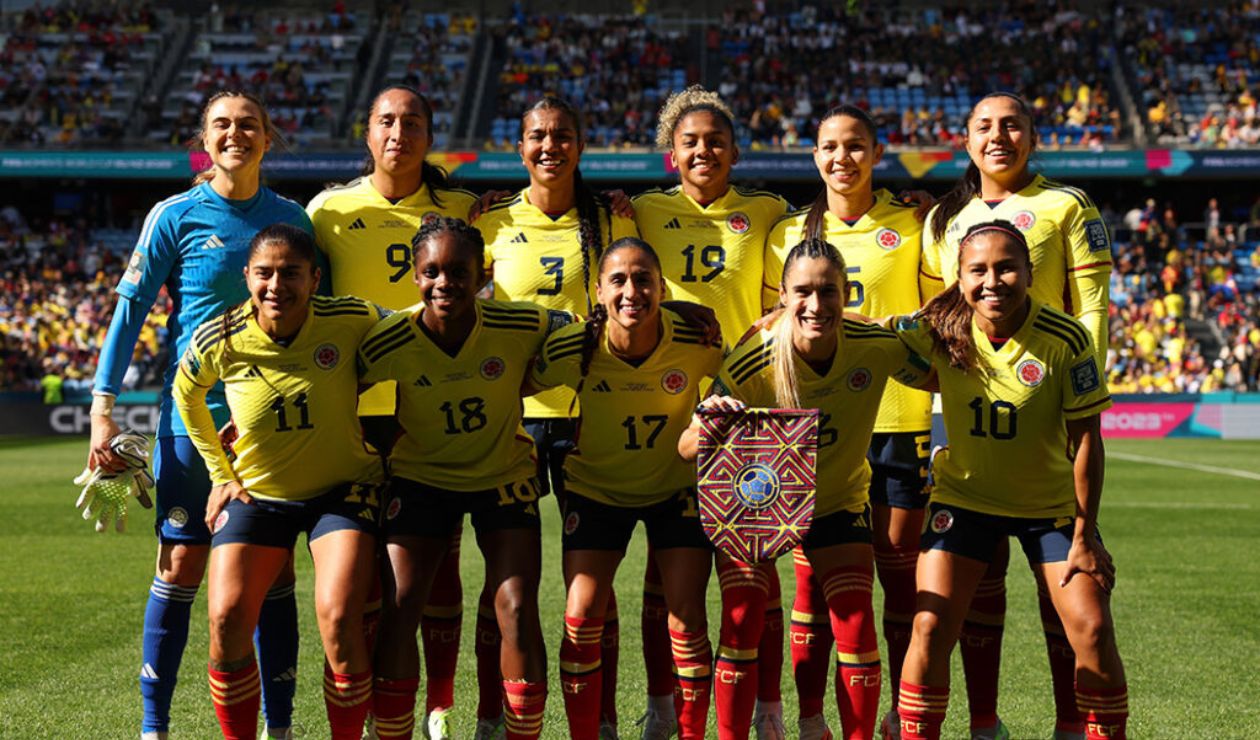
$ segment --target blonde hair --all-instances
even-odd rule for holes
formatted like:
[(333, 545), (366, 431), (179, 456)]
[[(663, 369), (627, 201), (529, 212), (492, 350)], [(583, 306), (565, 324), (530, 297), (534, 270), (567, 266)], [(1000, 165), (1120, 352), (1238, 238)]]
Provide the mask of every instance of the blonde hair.
[[(795, 349), (793, 341), (793, 321), (785, 313), (778, 320), (771, 350), (771, 365), (773, 373), (777, 408), (800, 408), (799, 385), (795, 362)], [(785, 259), (781, 288), (786, 286), (786, 278), (794, 263), (801, 258), (824, 259), (836, 268), (842, 277), (847, 273), (843, 257), (834, 246), (822, 239), (807, 238), (792, 248)]]
[[(258, 96), (249, 92), (238, 90), (222, 90), (210, 96), (205, 103), (200, 116), (201, 126), (188, 143), (189, 148), (204, 147), (204, 138), (206, 126), (206, 120), (213, 104), (222, 99), (229, 98), (243, 98), (254, 104), (258, 108), (265, 135), (271, 139), (273, 145), (277, 145), (283, 148), (287, 146), (286, 142), (274, 126), (266, 107)], [(208, 168), (195, 174), (192, 181), (193, 186), (198, 185), (211, 181), (215, 175), (215, 168), (213, 162)]]
[(699, 85), (692, 85), (684, 90), (671, 94), (659, 112), (656, 136), (656, 144), (659, 149), (668, 150), (672, 148), (674, 133), (680, 121), (687, 115), (696, 111), (704, 111), (712, 113), (725, 121), (734, 136), (735, 130), (734, 115), (731, 109), (716, 92), (708, 90)]

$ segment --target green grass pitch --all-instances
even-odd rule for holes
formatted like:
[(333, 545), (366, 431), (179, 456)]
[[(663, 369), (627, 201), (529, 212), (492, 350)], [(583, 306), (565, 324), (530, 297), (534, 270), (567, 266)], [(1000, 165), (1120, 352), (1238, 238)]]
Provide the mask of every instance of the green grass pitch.
[[(1255, 479), (1120, 459), (1120, 453), (1260, 473), (1260, 445), (1254, 442), (1111, 440), (1102, 531), (1118, 563), (1119, 581), (1114, 603), (1120, 646), (1127, 666), (1134, 738), (1238, 738), (1260, 736), (1260, 631), (1255, 627), (1260, 608), (1260, 488)], [(150, 514), (134, 509), (130, 532), (97, 536), (72, 506), (77, 493), (70, 481), (84, 462), (86, 441), (0, 440), (0, 737), (137, 738), (140, 716), (137, 683), (143, 603), (152, 574), (155, 549)], [(1000, 712), (1016, 738), (1048, 737), (1053, 727), (1053, 706), (1032, 581), (1016, 547), (1011, 569)], [(637, 623), (644, 548), (640, 531), (618, 578), (623, 628), (619, 704), (623, 736), (630, 737), (644, 705), (644, 681)], [(173, 712), (173, 737), (210, 738), (217, 732), (204, 674), (207, 646), (204, 595), (199, 595)], [(555, 739), (566, 735), (555, 658), (562, 624), (563, 592), (560, 573), (559, 517), (550, 501), (544, 507), (544, 575), (541, 600), (552, 678), (544, 736)], [(302, 650), (296, 719), (307, 737), (327, 737), (320, 685), (321, 654), (312, 611), (309, 556), (299, 556)], [(466, 618), (458, 681), (455, 725), (460, 737), (470, 736), (476, 689), (471, 642), (473, 603), (483, 569), (467, 529), (463, 560)], [(967, 710), (958, 663), (946, 737), (965, 737)], [(787, 725), (793, 729), (796, 707), (789, 677), (783, 683)], [(710, 627), (717, 635), (716, 577), (711, 584)], [(786, 593), (791, 591), (790, 558), (780, 563)], [(828, 702), (828, 721), (838, 730), (834, 702)]]

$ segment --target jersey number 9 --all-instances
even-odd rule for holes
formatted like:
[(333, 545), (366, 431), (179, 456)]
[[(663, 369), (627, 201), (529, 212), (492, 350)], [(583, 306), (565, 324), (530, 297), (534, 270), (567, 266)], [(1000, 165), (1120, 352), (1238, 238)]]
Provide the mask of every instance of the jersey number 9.
[(388, 278), (391, 283), (396, 283), (409, 273), (412, 267), (412, 261), (411, 246), (401, 243), (395, 243), (388, 246), (385, 253), (386, 261), (389, 266), (397, 271)]

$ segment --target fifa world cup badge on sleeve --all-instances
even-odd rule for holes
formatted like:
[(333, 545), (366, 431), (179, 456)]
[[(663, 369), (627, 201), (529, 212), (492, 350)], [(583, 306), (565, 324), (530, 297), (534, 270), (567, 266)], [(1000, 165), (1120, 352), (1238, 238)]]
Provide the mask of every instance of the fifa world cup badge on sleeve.
[(699, 508), (702, 526), (715, 547), (740, 560), (751, 563), (770, 561), (796, 547), (811, 527), (814, 509), (819, 416), (817, 410), (752, 409), (737, 413), (700, 410), (701, 426), (698, 461)]

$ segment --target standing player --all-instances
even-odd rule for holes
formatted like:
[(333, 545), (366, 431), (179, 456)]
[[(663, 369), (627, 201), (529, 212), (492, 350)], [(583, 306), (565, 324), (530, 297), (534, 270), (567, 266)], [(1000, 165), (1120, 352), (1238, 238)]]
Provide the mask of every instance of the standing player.
[[(787, 253), (778, 299), (787, 307), (774, 323), (748, 337), (727, 357), (713, 391), (702, 407), (736, 411), (746, 406), (819, 409), (818, 488), (813, 523), (800, 548), (819, 577), (838, 654), (836, 694), (845, 739), (872, 738), (877, 718), (881, 669), (872, 607), (873, 557), (868, 491), (872, 475), (866, 455), (888, 377), (918, 385), (928, 381), (927, 362), (910, 354), (893, 333), (875, 326), (842, 319), (846, 287), (845, 261), (833, 246), (818, 239), (805, 239)], [(715, 671), (720, 675), (746, 674), (750, 682), (758, 672), (756, 653), (766, 592), (765, 579), (773, 564), (750, 565), (719, 552), (718, 569), (723, 586), (722, 642)], [(745, 702), (718, 706), (719, 733), (724, 738), (747, 738), (752, 709)], [(700, 425), (694, 422), (680, 441), (680, 454), (689, 459), (695, 458)]]
[[(426, 99), (412, 88), (396, 84), (379, 92), (369, 108), (366, 142), (370, 157), (362, 176), (345, 185), (329, 188), (315, 197), (307, 207), (318, 243), (328, 260), (333, 294), (363, 296), (390, 310), (400, 310), (416, 302), (411, 241), (421, 225), (444, 216), (465, 220), (475, 197), (469, 192), (451, 188), (443, 171), (425, 160), (432, 144), (432, 110)], [(426, 703), (425, 734), (433, 740), (450, 738), (449, 714), (454, 704), (454, 686), (462, 621), (462, 586), (458, 570), (462, 526), (452, 536), (449, 555), (444, 559), (428, 599), (421, 628), (426, 670)], [(359, 416), (368, 442), (387, 457), (399, 433), (395, 413), (395, 383), (383, 382), (364, 392), (359, 403)], [(477, 639), (497, 645), (496, 633)], [(496, 701), (491, 705), (492, 718), (500, 722)], [(488, 677), (497, 693), (497, 674)], [(374, 621), (376, 603), (368, 619)]]
[[(634, 198), (635, 221), (643, 238), (657, 248), (670, 296), (713, 308), (725, 339), (731, 345), (761, 316), (761, 289), (765, 240), (772, 224), (790, 210), (790, 205), (777, 194), (731, 186), (730, 175), (739, 155), (732, 111), (717, 94), (696, 85), (669, 97), (660, 113), (656, 144), (669, 152), (670, 164), (678, 170), (681, 184), (667, 190), (650, 190)], [(670, 654), (659, 570), (653, 555), (649, 552), (643, 604), (643, 646), (648, 677), (648, 709), (643, 721), (643, 736), (651, 739), (672, 733)], [(759, 659), (760, 667), (756, 717), (758, 736), (777, 740), (784, 737), (779, 686), (782, 661), (783, 624), (777, 572), (769, 571), (770, 595)], [(736, 699), (732, 686), (719, 682), (715, 688), (717, 705)]]
[[(358, 379), (350, 358), (363, 338), (385, 312), (362, 299), (313, 297), (321, 277), (314, 240), (306, 230), (280, 223), (261, 230), (251, 241), (245, 275), (251, 300), (201, 324), (181, 359), (173, 390), (174, 402), (191, 440), (210, 472), (211, 490), (203, 521), (211, 529), (213, 552), (209, 566), (210, 693), (224, 738), (254, 738), (259, 706), (260, 677), (250, 640), (269, 586), (286, 566), (299, 533), (305, 532), (314, 564), (316, 613), (325, 652), (324, 697), (333, 740), (359, 740), (371, 701), (371, 664), (361, 619), (374, 569), (382, 465), (350, 420), (357, 404)], [(206, 394), (221, 382), (237, 433), (235, 460), (230, 461), (220, 444)]]
[(689, 326), (679, 315), (660, 307), (664, 286), (658, 257), (649, 245), (636, 237), (617, 240), (598, 259), (597, 305), (586, 323), (564, 328), (549, 338), (533, 375), (537, 385), (563, 385), (575, 390), (583, 405), (577, 449), (565, 460), (564, 535), (564, 571), (568, 592), (560, 662), (571, 738), (595, 740), (600, 734), (599, 700), (602, 693), (601, 641), (612, 582), (636, 523), (643, 521), (662, 570), (676, 680), (675, 702), (679, 735), (684, 739), (705, 737), (711, 678), (711, 652), (705, 614), (705, 592), (711, 568), (711, 548), (701, 527), (696, 502), (694, 470), (675, 455), (675, 443), (696, 403), (700, 382), (716, 373), (722, 352), (705, 341), (703, 330)]
[[(915, 312), (922, 303), (919, 282), (922, 226), (913, 206), (872, 185), (872, 172), (884, 153), (873, 121), (861, 108), (845, 105), (828, 110), (819, 124), (813, 157), (825, 187), (808, 210), (778, 221), (766, 242), (766, 308), (780, 302), (779, 280), (788, 250), (805, 239), (822, 239), (835, 246), (845, 260), (849, 290), (845, 309), (872, 317)], [(893, 711), (885, 724), (896, 727), (897, 686), (914, 615), (915, 597), (914, 571), (926, 502), (925, 488), (931, 429), (931, 394), (893, 383), (885, 389), (867, 457), (872, 469), (870, 494), (875, 561), (884, 595), (883, 626), (887, 646)], [(793, 609), (793, 660), (800, 703), (800, 735), (804, 740), (825, 737), (827, 730), (821, 713), (828, 667), (825, 659), (814, 659), (806, 646), (827, 644), (825, 602), (801, 557), (797, 559), (797, 597)]]
[[(927, 279), (936, 283), (933, 293), (956, 280), (961, 239), (971, 226), (997, 218), (1012, 222), (1027, 238), (1036, 279), (1031, 289), (1033, 298), (1077, 318), (1088, 331), (1101, 369), (1105, 365), (1111, 258), (1109, 235), (1097, 209), (1083, 191), (1053, 182), (1031, 171), (1028, 163), (1037, 143), (1031, 111), (1023, 100), (1009, 93), (992, 93), (979, 101), (968, 116), (966, 146), (971, 162), (959, 183), (939, 201), (929, 217), (930, 238), (924, 245), (923, 271)], [(1006, 604), (1005, 577), (1010, 549), (1003, 543), (977, 590), (971, 613), (964, 622), (961, 643), (973, 732), (983, 738), (1006, 736), (996, 712), (1001, 643)], [(1048, 595), (1041, 592), (1040, 605), (1055, 692), (1057, 740), (1079, 738), (1084, 729), (1072, 689), (1072, 673), (1075, 660), (1063, 628)]]
[[(90, 467), (121, 468), (107, 444), (120, 429), (111, 416), (113, 406), (148, 311), (164, 287), (175, 305), (167, 326), (173, 357), (180, 357), (188, 345), (192, 328), (248, 298), (242, 274), (251, 238), (262, 228), (273, 223), (289, 223), (309, 231), (311, 223), (300, 206), (260, 185), (261, 160), (277, 135), (262, 103), (247, 92), (219, 92), (209, 99), (203, 111), (199, 142), (209, 156), (211, 167), (197, 176), (192, 189), (158, 203), (148, 214), (128, 267), (117, 288), (119, 297), (101, 354), (93, 392)], [(203, 520), (210, 484), (205, 467), (172, 404), (171, 387), (178, 363), (172, 362), (166, 371), (160, 407), (156, 455), (157, 501), (155, 530), (159, 540), (157, 567), (145, 612), (140, 683), (144, 709), (142, 731), (146, 738), (165, 738), (169, 724), (170, 705), (187, 636), (190, 610), (205, 571), (211, 535)], [(270, 736), (285, 737), (290, 727), (297, 658), (297, 616), (291, 569), (285, 569), (264, 600), (258, 625), (260, 669), (264, 678), (264, 707)], [(222, 387), (209, 390), (208, 405), (217, 422), (225, 423), (228, 417)]]
[(502, 672), (501, 701), (508, 738), (539, 738), (546, 698), (546, 659), (538, 612), (541, 546), (537, 483), (531, 441), (521, 428), (521, 390), (529, 365), (550, 330), (569, 321), (572, 315), (531, 304), (477, 300), (476, 293), (485, 284), (484, 243), (478, 230), (454, 218), (439, 218), (421, 228), (414, 240), (415, 277), (423, 302), (383, 321), (364, 342), (359, 354), (362, 381), (398, 380), (398, 418), (403, 433), (391, 453), (392, 481), (383, 523), (388, 561), (374, 709), (379, 738), (411, 738), (419, 666), (415, 635), (428, 594), (453, 531), (469, 512), (483, 555), (502, 643), (496, 675)]
[(911, 348), (930, 357), (938, 372), (949, 446), (934, 457), (934, 488), (917, 571), (920, 598), (901, 686), (900, 731), (903, 739), (939, 738), (949, 694), (950, 656), (978, 587), (1000, 543), (1015, 535), (1020, 540), (1041, 590), (1049, 595), (1075, 651), (1075, 701), (1089, 738), (1124, 738), (1128, 712), (1124, 671), (1116, 644), (1109, 603), (1116, 571), (1097, 534), (1104, 466), (1099, 414), (1111, 404), (1090, 336), (1081, 323), (1032, 296), (1034, 266), (1027, 237), (1012, 222), (996, 220), (972, 225), (963, 233), (954, 284), (913, 317), (897, 321), (898, 332)]
[[(585, 142), (580, 114), (572, 105), (558, 98), (544, 97), (523, 113), (518, 151), (531, 179), (526, 189), (491, 207), (478, 218), (475, 224), (485, 236), (487, 264), (492, 274), (495, 299), (534, 302), (551, 309), (586, 315), (592, 309), (592, 266), (608, 243), (623, 237), (638, 235), (633, 221), (611, 212), (603, 198), (584, 184), (579, 165)], [(556, 388), (525, 399), (524, 426), (535, 442), (541, 490), (562, 495), (564, 458), (574, 445), (576, 409), (572, 390)], [(616, 734), (615, 681), (619, 634), (615, 602), (611, 604), (604, 639), (607, 685), (603, 698), (602, 721)]]

